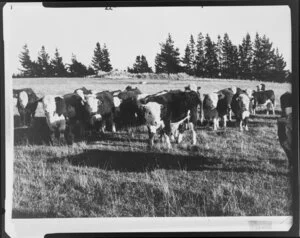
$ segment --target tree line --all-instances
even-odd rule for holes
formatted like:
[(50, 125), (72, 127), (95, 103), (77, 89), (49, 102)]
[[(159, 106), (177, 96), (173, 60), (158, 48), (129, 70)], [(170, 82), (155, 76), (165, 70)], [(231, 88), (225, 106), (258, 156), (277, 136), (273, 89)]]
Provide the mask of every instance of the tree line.
[(102, 48), (98, 41), (94, 50), (94, 54), (92, 60), (91, 65), (87, 67), (82, 63), (78, 61), (76, 55), (72, 54), (71, 60), (71, 64), (64, 64), (62, 59), (57, 48), (55, 50), (54, 56), (51, 60), (49, 55), (46, 51), (43, 45), (38, 53), (38, 56), (36, 61), (31, 60), (29, 50), (26, 43), (23, 47), (23, 51), (20, 53), (19, 58), (22, 68), (18, 70), (22, 73), (13, 75), (16, 77), (82, 77), (90, 75), (96, 75), (99, 71), (108, 72), (112, 70), (112, 66), (110, 62), (110, 55), (105, 43)]
[[(291, 80), (291, 73), (285, 69), (286, 63), (283, 57), (279, 52), (278, 48), (274, 49), (273, 44), (266, 35), (260, 36), (257, 32), (253, 43), (249, 33), (242, 39), (242, 43), (238, 45), (234, 45), (226, 32), (222, 38), (219, 34), (216, 42), (212, 41), (208, 33), (205, 37), (200, 31), (195, 42), (193, 34), (191, 35), (188, 44), (186, 45), (183, 57), (180, 56), (179, 48), (176, 47), (170, 33), (165, 42), (160, 43), (160, 49), (155, 58), (155, 73), (179, 73), (183, 72), (189, 75), (204, 78), (253, 79), (265, 81), (271, 81), (282, 82)], [(71, 64), (64, 64), (62, 58), (56, 48), (53, 59), (51, 60), (43, 45), (38, 53), (38, 57), (36, 61), (32, 61), (29, 54), (28, 46), (24, 45), (23, 50), (19, 56), (20, 62), (22, 67), (21, 74), (14, 76), (25, 77), (81, 77), (91, 75), (96, 75), (101, 71), (110, 72), (113, 68), (110, 62), (110, 55), (105, 43), (102, 48), (98, 41), (93, 53), (91, 65), (87, 67), (76, 59), (76, 55), (72, 55)], [(153, 71), (144, 55), (138, 55), (132, 67), (127, 68), (128, 73), (152, 73)]]
[(175, 47), (174, 42), (169, 34), (166, 42), (160, 44), (161, 48), (155, 59), (155, 69), (156, 73), (175, 73), (184, 72), (190, 75), (199, 77), (212, 78), (243, 79), (255, 79), (265, 81), (274, 81), (281, 82), (290, 80), (291, 76), (290, 72), (285, 69), (286, 63), (283, 57), (279, 52), (278, 48), (274, 49), (269, 39), (266, 35), (260, 36), (257, 32), (253, 43), (249, 33), (244, 37), (241, 44), (237, 46), (232, 43), (227, 33), (225, 33), (222, 39), (218, 34), (217, 43), (213, 42), (207, 33), (205, 37), (199, 32), (196, 43), (192, 34), (185, 49), (184, 56), (180, 57), (179, 49)]

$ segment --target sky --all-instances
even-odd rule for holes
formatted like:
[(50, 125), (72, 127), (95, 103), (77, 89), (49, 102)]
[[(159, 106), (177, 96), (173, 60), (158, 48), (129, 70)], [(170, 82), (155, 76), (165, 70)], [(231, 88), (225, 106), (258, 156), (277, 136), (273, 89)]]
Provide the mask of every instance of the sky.
[(78, 61), (90, 66), (97, 41), (101, 46), (105, 43), (109, 51), (112, 66), (116, 69), (123, 70), (132, 67), (137, 55), (145, 55), (150, 66), (154, 69), (154, 61), (156, 54), (160, 52), (160, 43), (165, 42), (169, 32), (171, 34), (176, 46), (180, 49), (181, 58), (184, 54), (184, 50), (192, 34), (195, 40), (200, 32), (204, 35), (208, 34), (215, 43), (219, 34), (223, 39), (223, 35), (227, 32), (231, 41), (236, 45), (240, 44), (248, 31), (253, 41), (257, 31), (261, 35), (266, 35), (283, 56), (287, 63), (286, 69), (291, 69), (291, 21), (290, 10), (288, 6), (250, 6), (200, 7), (134, 7), (114, 8), (110, 11), (99, 8), (45, 8), (39, 3), (8, 3), (4, 9), (4, 30), (5, 60), (12, 72), (16, 73), (21, 68), (18, 57), (25, 43), (27, 44), (30, 52), (31, 59), (35, 60), (43, 44), (51, 58), (52, 58), (57, 47), (65, 63), (70, 63), (72, 54), (76, 55)]

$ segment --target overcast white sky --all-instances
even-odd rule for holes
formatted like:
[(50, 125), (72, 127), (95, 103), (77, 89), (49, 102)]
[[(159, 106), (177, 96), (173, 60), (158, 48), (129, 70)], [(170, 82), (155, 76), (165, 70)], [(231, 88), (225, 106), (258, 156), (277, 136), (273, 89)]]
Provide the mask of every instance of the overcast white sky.
[(212, 40), (216, 42), (218, 33), (223, 38), (224, 32), (228, 33), (230, 38), (235, 45), (240, 44), (248, 31), (253, 41), (257, 31), (260, 35), (266, 34), (284, 57), (287, 63), (287, 69), (291, 69), (291, 26), (290, 9), (286, 6), (230, 7), (186, 7), (114, 8), (111, 12), (100, 8), (64, 8), (60, 9), (54, 8), (43, 8), (40, 3), (31, 4), (27, 3), (9, 3), (4, 10), (4, 31), (5, 49), (9, 56), (9, 67), (15, 73), (20, 66), (18, 56), (22, 50), (22, 46), (27, 42), (30, 52), (31, 59), (36, 60), (38, 52), (43, 44), (52, 58), (53, 56), (56, 46), (63, 58), (64, 63), (69, 63), (73, 52), (77, 56), (77, 60), (86, 65), (90, 65), (96, 42), (105, 43), (110, 51), (112, 67), (120, 69), (126, 69), (134, 63), (136, 56), (141, 54), (145, 55), (150, 65), (154, 70), (154, 59), (160, 48), (159, 43), (164, 42), (170, 32), (175, 42), (175, 46), (180, 48), (181, 57), (192, 33), (195, 39), (200, 31), (204, 35), (209, 34)]

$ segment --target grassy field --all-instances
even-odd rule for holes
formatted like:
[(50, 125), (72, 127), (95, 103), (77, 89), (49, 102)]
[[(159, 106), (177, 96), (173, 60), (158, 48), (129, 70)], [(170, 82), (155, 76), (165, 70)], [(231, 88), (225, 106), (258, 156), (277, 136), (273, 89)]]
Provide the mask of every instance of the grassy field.
[[(280, 109), (279, 100), (280, 95), (291, 90), (290, 84), (266, 83), (266, 88), (275, 90), (277, 104), (276, 108), (277, 114), (268, 116), (261, 113), (250, 119), (249, 132), (240, 132), (233, 124), (214, 132), (209, 128), (197, 127), (197, 145), (191, 146), (191, 134), (187, 131), (181, 144), (173, 144), (173, 149), (169, 151), (163, 143), (157, 138), (154, 148), (149, 149), (147, 145), (147, 134), (145, 128), (136, 128), (133, 137), (123, 130), (113, 134), (108, 132), (97, 140), (82, 141), (69, 146), (50, 146), (44, 143), (43, 132), (46, 128), (41, 106), (39, 106), (34, 129), (18, 128), (18, 114), (15, 108), (15, 143), (13, 217), (17, 218), (34, 217), (108, 217), (201, 216), (268, 216), (291, 215), (292, 200), (289, 169), (286, 156), (278, 141), (276, 124)], [(116, 79), (38, 79), (14, 79), (13, 88), (31, 87), (40, 96), (47, 94), (64, 94), (83, 86), (97, 91), (123, 89), (128, 85), (137, 86), (145, 93), (152, 93), (167, 89), (181, 89), (192, 81), (202, 88), (202, 93), (213, 92), (233, 85), (243, 88), (254, 88), (260, 82), (232, 80), (208, 79), (183, 81)], [(147, 84), (140, 84), (143, 80)]]

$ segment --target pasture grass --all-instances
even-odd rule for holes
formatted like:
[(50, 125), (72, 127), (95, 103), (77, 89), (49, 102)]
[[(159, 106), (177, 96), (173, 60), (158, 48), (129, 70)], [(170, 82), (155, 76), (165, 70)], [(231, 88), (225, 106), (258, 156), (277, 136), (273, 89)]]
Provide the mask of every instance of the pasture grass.
[[(45, 122), (41, 111), (33, 130), (18, 128), (18, 117), (15, 117), (15, 125), (13, 211), (13, 218), (72, 217), (162, 217), (195, 216), (284, 216), (292, 214), (291, 176), (286, 156), (277, 139), (277, 115), (266, 116), (259, 114), (251, 118), (249, 124), (249, 131), (240, 132), (233, 124), (215, 131), (205, 127), (197, 126), (197, 145), (191, 146), (191, 133), (186, 130), (182, 144), (171, 143), (173, 147), (170, 151), (160, 139), (156, 138), (154, 148), (149, 148), (147, 144), (147, 133), (144, 127), (133, 129), (133, 135), (124, 130), (114, 134), (107, 132), (96, 140), (82, 140), (71, 145), (51, 146), (47, 144), (47, 139), (39, 137), (43, 133)], [(274, 88), (275, 94), (289, 89), (275, 84), (269, 84)], [(41, 93), (46, 92), (44, 86), (31, 83), (32, 87)], [(170, 88), (183, 87), (184, 83), (165, 84)], [(49, 92), (58, 93), (63, 87), (56, 89), (49, 85)], [(74, 88), (89, 85), (80, 84), (75, 79)], [(117, 86), (104, 80), (102, 85)], [(219, 88), (225, 87), (224, 82), (219, 80)], [(150, 85), (148, 93), (155, 88)], [(101, 80), (94, 87), (100, 87)], [(209, 88), (213, 90), (211, 85), (207, 84)], [(127, 81), (122, 84), (125, 88)], [(97, 79), (90, 79), (93, 83)]]

